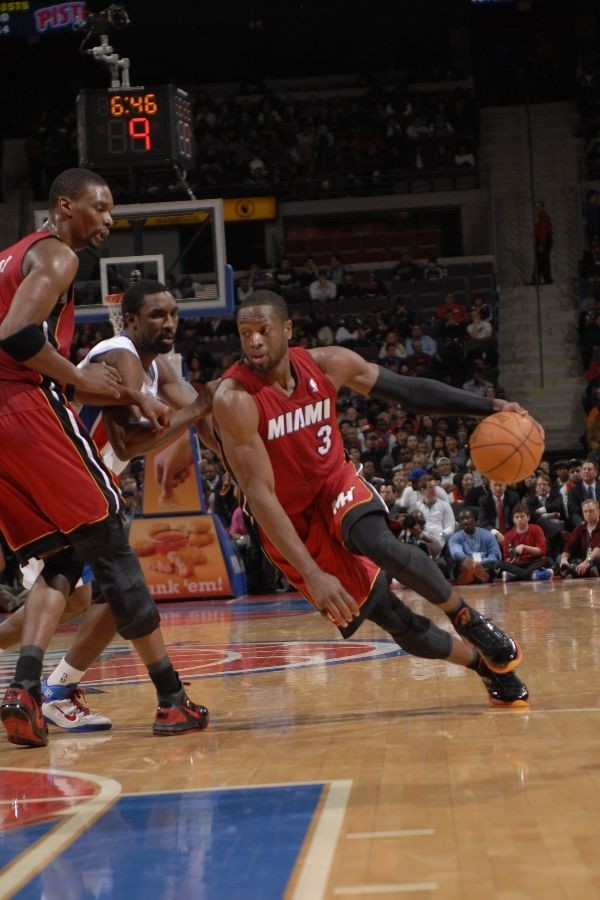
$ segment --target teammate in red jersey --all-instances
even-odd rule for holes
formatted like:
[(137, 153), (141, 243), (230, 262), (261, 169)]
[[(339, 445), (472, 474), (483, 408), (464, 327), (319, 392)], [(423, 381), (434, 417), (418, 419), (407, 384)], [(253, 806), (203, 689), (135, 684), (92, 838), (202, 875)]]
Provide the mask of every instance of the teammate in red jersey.
[(74, 327), (72, 284), (78, 268), (77, 250), (98, 247), (109, 234), (113, 202), (111, 193), (102, 176), (84, 169), (68, 169), (55, 179), (50, 189), (49, 218), (42, 229), (0, 253), (0, 528), (21, 561), (44, 556), (45, 566), (27, 600), (20, 653), (15, 675), (0, 707), (0, 716), (13, 743), (39, 747), (47, 743), (47, 731), (40, 709), (40, 680), (44, 653), (82, 569), (82, 561), (89, 563), (112, 611), (120, 634), (133, 642), (157, 689), (159, 700), (154, 733), (168, 734), (202, 728), (208, 723), (208, 710), (191, 702), (169, 660), (159, 626), (160, 616), (144, 581), (137, 557), (127, 542), (120, 514), (120, 494), (88, 435), (66, 404), (66, 389), (77, 401), (137, 405), (157, 431), (169, 423), (170, 409), (154, 398), (121, 386), (118, 371), (105, 363), (79, 370), (67, 360)]
[[(243, 359), (226, 372), (213, 400), (213, 426), (226, 460), (241, 488), (260, 532), (265, 551), (293, 584), (349, 637), (366, 618), (382, 626), (403, 649), (420, 657), (444, 659), (473, 669), (482, 677), (493, 705), (523, 706), (527, 704), (528, 689), (513, 671), (522, 656), (517, 644), (506, 632), (468, 606), (441, 574), (437, 566), (415, 546), (399, 542), (389, 529), (382, 501), (345, 458), (336, 419), (335, 398), (342, 385), (362, 394), (397, 402), (410, 411), (483, 415), (502, 409), (524, 412), (517, 404), (483, 398), (428, 379), (399, 376), (365, 360), (342, 346), (312, 349), (288, 348), (292, 328), (285, 302), (271, 291), (256, 291), (241, 303), (237, 316)], [(416, 615), (391, 592), (381, 569), (386, 571), (444, 611), (465, 641), (448, 633), (423, 616)]]

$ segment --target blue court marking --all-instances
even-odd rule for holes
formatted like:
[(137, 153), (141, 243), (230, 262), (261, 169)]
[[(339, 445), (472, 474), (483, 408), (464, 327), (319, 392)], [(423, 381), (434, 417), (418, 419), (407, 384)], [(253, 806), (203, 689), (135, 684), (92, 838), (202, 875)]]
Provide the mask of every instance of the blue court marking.
[(56, 823), (52, 821), (49, 821), (30, 825), (22, 828), (13, 828), (3, 832), (0, 826), (0, 874), (5, 866), (16, 858), (21, 853), (28, 850), (34, 842), (47, 834), (53, 827)]
[[(27, 900), (46, 898), (92, 898), (96, 900), (175, 897), (180, 900), (275, 900), (283, 896), (319, 802), (324, 784), (306, 784), (124, 796), (103, 816), (15, 896)], [(39, 825), (0, 834), (4, 864), (23, 850), (24, 834), (29, 845), (41, 834)]]

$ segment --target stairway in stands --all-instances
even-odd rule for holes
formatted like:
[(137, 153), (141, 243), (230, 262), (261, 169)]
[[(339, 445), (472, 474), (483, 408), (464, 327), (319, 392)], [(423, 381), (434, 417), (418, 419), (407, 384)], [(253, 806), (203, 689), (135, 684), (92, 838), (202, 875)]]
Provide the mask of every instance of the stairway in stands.
[[(582, 142), (575, 137), (577, 116), (574, 105), (569, 103), (531, 105), (531, 133), (534, 157), (534, 192), (531, 196), (527, 114), (524, 106), (491, 108), (482, 110), (482, 164), (489, 169), (494, 219), (497, 272), (500, 296), (499, 315), (499, 347), (501, 359), (501, 381), (510, 398), (520, 401), (546, 428), (548, 450), (576, 449), (585, 426), (581, 399), (585, 386), (577, 344), (577, 308), (574, 280), (582, 248), (581, 201), (579, 178)], [(532, 205), (536, 200), (543, 200), (554, 225), (554, 246), (551, 259), (555, 284), (540, 287), (541, 331), (538, 326), (536, 289), (525, 285), (531, 280), (534, 263)], [(540, 339), (542, 348), (542, 366), (539, 351)]]

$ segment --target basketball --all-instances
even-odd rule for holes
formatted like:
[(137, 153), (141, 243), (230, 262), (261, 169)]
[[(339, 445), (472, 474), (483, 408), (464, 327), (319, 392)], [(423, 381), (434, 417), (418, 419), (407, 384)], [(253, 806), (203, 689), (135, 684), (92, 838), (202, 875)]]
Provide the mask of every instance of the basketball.
[(470, 444), (470, 455), (475, 466), (485, 476), (494, 480), (509, 483), (519, 482), (536, 470), (541, 460), (545, 445), (540, 427), (536, 421), (529, 416), (524, 416), (514, 412), (498, 412), (484, 419), (476, 428), (471, 437)]

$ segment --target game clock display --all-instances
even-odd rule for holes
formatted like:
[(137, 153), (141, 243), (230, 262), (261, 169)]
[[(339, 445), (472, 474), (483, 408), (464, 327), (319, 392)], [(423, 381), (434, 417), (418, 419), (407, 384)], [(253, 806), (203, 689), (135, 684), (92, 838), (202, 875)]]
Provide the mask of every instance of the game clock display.
[(148, 88), (123, 88), (111, 90), (82, 90), (77, 99), (78, 141), (79, 165), (90, 167), (119, 167), (134, 164), (150, 167), (159, 167), (174, 163), (186, 167), (194, 162), (194, 150), (191, 100), (186, 92), (172, 85), (162, 85)]

